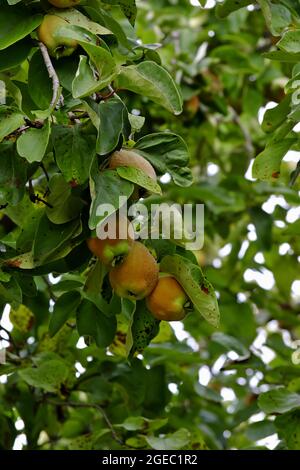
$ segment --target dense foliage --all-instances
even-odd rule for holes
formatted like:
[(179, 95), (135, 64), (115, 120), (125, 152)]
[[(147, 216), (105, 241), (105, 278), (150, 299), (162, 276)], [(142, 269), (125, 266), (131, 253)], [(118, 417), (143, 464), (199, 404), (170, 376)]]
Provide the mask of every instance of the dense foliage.
[[(248, 449), (273, 447), (300, 450), (300, 362), (297, 351), (300, 343), (299, 300), (299, 165), (295, 164), (299, 143), (299, 109), (300, 7), (296, 0), (225, 1), (219, 4), (184, 0), (84, 0), (73, 9), (56, 12), (65, 22), (53, 36), (62, 46), (49, 55), (36, 30), (53, 7), (47, 1), (0, 0), (0, 319), (0, 340), (7, 360), (0, 364), (0, 449), (10, 449), (23, 442), (23, 449)], [(147, 243), (167, 268), (184, 265), (187, 281), (197, 279), (199, 286), (193, 310), (181, 323), (154, 322), (142, 300), (136, 303), (116, 297), (108, 282), (106, 269), (90, 254), (86, 242), (100, 221), (96, 205), (109, 201), (117, 210), (119, 193), (130, 199), (136, 184), (148, 190), (147, 202), (205, 203), (205, 241), (203, 250), (191, 253), (165, 239)], [(106, 169), (107, 156), (123, 145), (137, 150), (151, 162), (161, 180), (154, 185), (137, 171), (121, 172)]]

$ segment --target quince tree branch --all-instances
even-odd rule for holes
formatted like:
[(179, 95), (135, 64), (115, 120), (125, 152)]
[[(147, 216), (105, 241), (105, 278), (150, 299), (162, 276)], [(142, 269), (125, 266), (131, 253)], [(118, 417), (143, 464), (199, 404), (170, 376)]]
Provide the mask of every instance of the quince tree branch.
[[(57, 101), (57, 97), (59, 90), (60, 84), (58, 76), (54, 68), (52, 63), (46, 46), (41, 42), (39, 42), (39, 47), (41, 51), (43, 58), (45, 64), (48, 72), (49, 77), (52, 81), (52, 88), (53, 92), (52, 99), (50, 105), (52, 107), (54, 107)], [(63, 105), (63, 97), (64, 96), (60, 95), (57, 105), (58, 106)]]

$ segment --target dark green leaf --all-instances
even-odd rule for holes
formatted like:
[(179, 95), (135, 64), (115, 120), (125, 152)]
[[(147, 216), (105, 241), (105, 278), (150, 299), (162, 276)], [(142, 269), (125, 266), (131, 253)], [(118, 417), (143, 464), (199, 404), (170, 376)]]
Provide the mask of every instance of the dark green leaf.
[(182, 98), (176, 84), (175, 83), (167, 71), (154, 62), (146, 61), (136, 65), (123, 67), (120, 72), (115, 81), (115, 87), (118, 88), (132, 91), (146, 97), (165, 108), (176, 115), (182, 113)]
[(89, 177), (92, 163), (96, 154), (95, 147), (96, 136), (92, 133), (90, 129), (86, 128), (82, 125), (75, 125), (73, 126), (55, 126), (53, 129), (53, 141), (55, 152), (55, 156), (57, 164), (67, 182), (71, 183), (72, 186), (76, 186), (84, 183)]
[(289, 391), (283, 388), (279, 388), (264, 393), (260, 395), (258, 402), (259, 406), (261, 410), (268, 414), (277, 413), (281, 414), (300, 407), (300, 395)]
[(0, 28), (0, 50), (4, 49), (10, 46), (15, 43), (29, 34), (38, 27), (42, 20), (42, 15), (40, 14), (33, 15), (27, 8), (20, 6), (13, 7), (5, 5), (1, 5)]
[(72, 315), (74, 316), (81, 299), (80, 293), (76, 291), (70, 291), (65, 293), (61, 296), (58, 299), (55, 303), (53, 312), (50, 321), (49, 328), (49, 332), (50, 336), (54, 336), (60, 329), (64, 324)]
[(95, 304), (86, 299), (84, 299), (81, 303), (77, 311), (77, 325), (78, 331), (80, 335), (87, 335), (93, 337), (98, 347), (105, 347), (109, 345), (112, 341), (114, 337), (116, 329), (116, 319), (113, 317), (108, 317), (101, 312), (95, 305)]
[[(100, 223), (102, 219), (120, 208), (120, 196), (124, 196), (126, 201), (132, 193), (134, 188), (132, 184), (129, 182), (120, 178), (115, 170), (107, 170), (105, 171), (91, 174), (90, 188), (92, 200), (89, 223), (90, 229), (95, 229), (98, 223)], [(97, 209), (101, 204), (106, 205), (111, 205), (111, 209), (109, 213), (97, 214)]]

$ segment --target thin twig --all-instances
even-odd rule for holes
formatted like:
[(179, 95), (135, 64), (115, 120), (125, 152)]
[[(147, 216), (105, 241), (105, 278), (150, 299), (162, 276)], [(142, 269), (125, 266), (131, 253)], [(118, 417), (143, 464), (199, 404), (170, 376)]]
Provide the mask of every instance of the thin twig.
[(73, 122), (77, 120), (84, 119), (84, 118), (88, 118), (89, 116), (87, 112), (84, 112), (78, 115), (77, 115), (73, 112), (69, 112), (68, 115), (69, 119)]
[[(41, 198), (37, 195), (34, 192), (33, 184), (31, 179), (30, 178), (28, 182), (29, 186), (29, 198), (32, 203), (35, 203), (40, 202), (44, 204), (48, 207), (52, 209), (53, 207), (52, 205), (45, 200)], [(48, 194), (46, 191), (46, 195)]]
[(74, 402), (70, 401), (66, 402), (61, 402), (47, 399), (47, 403), (57, 406), (74, 407), (83, 408), (93, 408), (99, 411), (110, 430), (113, 438), (115, 441), (122, 445), (124, 444), (123, 442), (116, 432), (104, 409), (99, 405), (90, 403)]
[(111, 85), (107, 85), (109, 86), (107, 87), (109, 92), (105, 95), (99, 94), (101, 93), (97, 93), (96, 92), (97, 102), (104, 101), (110, 98), (115, 95), (116, 92)]
[[(50, 105), (52, 107), (54, 107), (56, 103), (60, 85), (59, 79), (51, 61), (48, 51), (45, 45), (41, 42), (39, 42), (39, 47), (41, 51), (43, 58), (45, 64), (48, 72), (49, 77), (52, 81), (52, 88), (53, 92), (52, 99)], [(57, 106), (62, 105), (63, 105), (63, 96), (61, 95), (57, 103)]]
[(46, 287), (51, 299), (55, 302), (57, 299), (56, 295), (53, 293), (52, 289), (52, 285), (48, 280), (46, 275), (44, 276), (42, 276), (42, 278), (44, 282), (46, 285)]

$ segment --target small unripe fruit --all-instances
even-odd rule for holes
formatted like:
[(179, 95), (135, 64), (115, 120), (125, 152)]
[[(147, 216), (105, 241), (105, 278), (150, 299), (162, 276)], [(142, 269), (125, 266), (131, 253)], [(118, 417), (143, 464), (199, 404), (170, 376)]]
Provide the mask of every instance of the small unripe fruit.
[(58, 58), (68, 56), (74, 52), (78, 45), (77, 41), (69, 38), (65, 38), (59, 35), (57, 36), (54, 34), (62, 27), (68, 26), (69, 24), (66, 20), (54, 14), (48, 14), (50, 15), (45, 15), (43, 20), (37, 31), (38, 37), (41, 42), (46, 46), (48, 50), (50, 55), (58, 59)]
[(119, 151), (115, 151), (111, 156), (109, 162), (109, 168), (112, 169), (123, 166), (136, 168), (142, 170), (148, 176), (155, 181), (157, 180), (156, 173), (153, 167), (146, 159), (135, 152), (131, 150), (122, 149)]
[(110, 282), (113, 289), (118, 296), (132, 300), (139, 300), (149, 295), (154, 288), (158, 281), (158, 264), (147, 248), (141, 242), (134, 242), (128, 254), (121, 263), (116, 266), (110, 271), (109, 276)]
[[(134, 242), (134, 233), (127, 218), (113, 214), (113, 216), (108, 217), (99, 236), (100, 238), (96, 237), (88, 239), (87, 242), (90, 251), (101, 260), (104, 265), (108, 267), (113, 267), (116, 262), (120, 262), (122, 258), (128, 254)], [(108, 238), (102, 238), (105, 234)]]
[(172, 321), (178, 321), (183, 319), (186, 314), (186, 307), (189, 301), (188, 297), (183, 289), (176, 279), (170, 276), (165, 276), (160, 278), (155, 288), (146, 300), (147, 307), (154, 317), (159, 320)]

